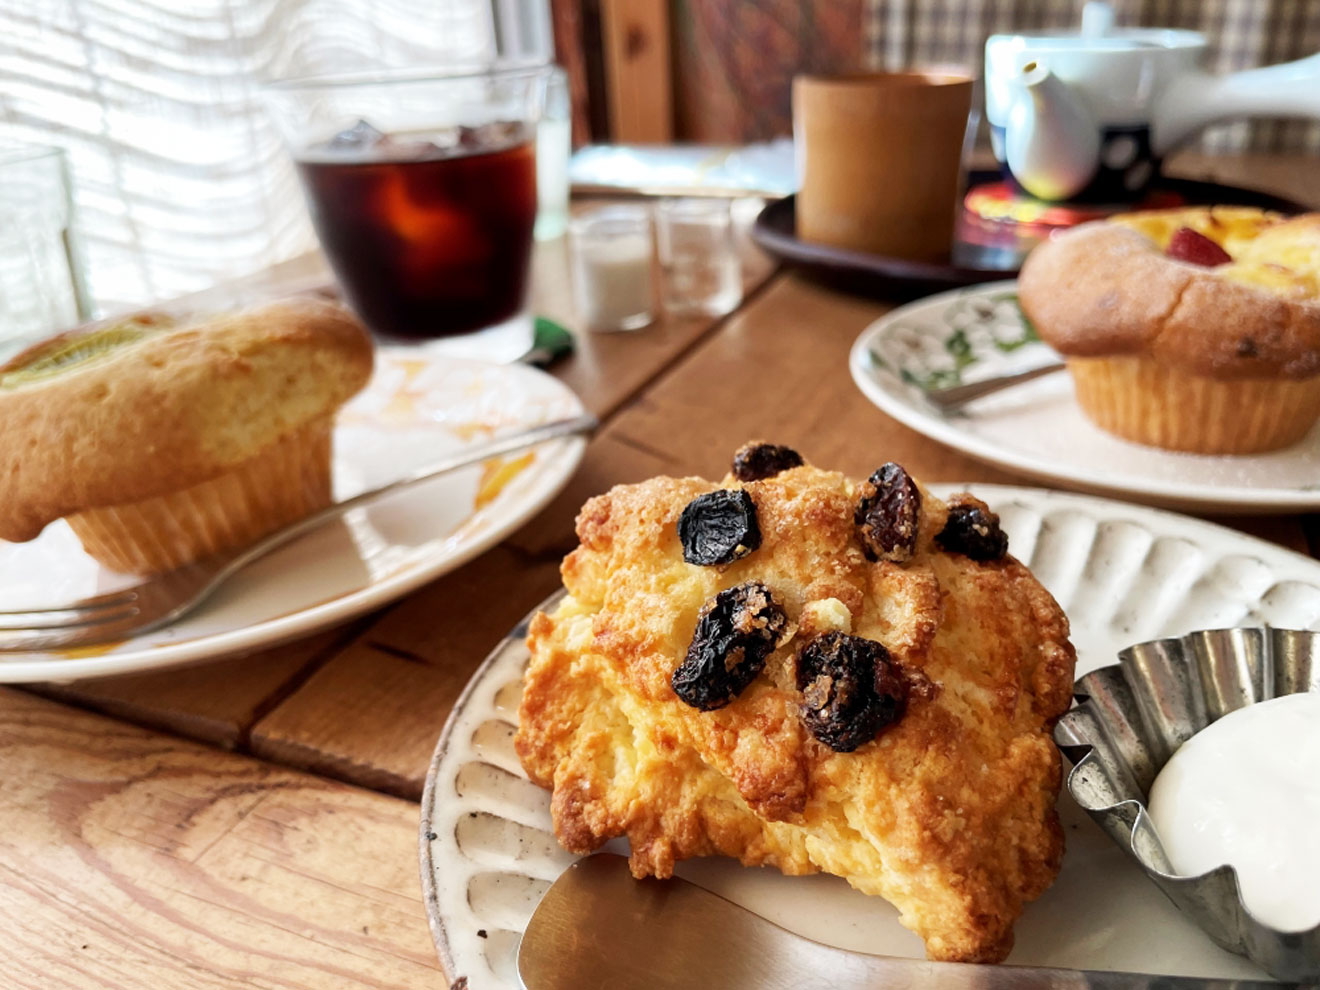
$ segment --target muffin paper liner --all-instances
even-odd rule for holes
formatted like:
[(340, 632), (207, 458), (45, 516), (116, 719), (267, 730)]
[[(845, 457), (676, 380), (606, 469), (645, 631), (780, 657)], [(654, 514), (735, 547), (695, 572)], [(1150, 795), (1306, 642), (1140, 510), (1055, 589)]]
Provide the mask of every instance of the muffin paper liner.
[(1180, 451), (1205, 454), (1250, 454), (1278, 449), (1301, 440), (1320, 416), (1320, 384), (1313, 379), (1213, 379), (1168, 368), (1149, 358), (1073, 358), (1068, 361), (1078, 403), (1087, 416), (1101, 428), (1134, 442)]
[(146, 574), (169, 570), (205, 556), (254, 542), (265, 534), (328, 505), (331, 500), (331, 417), (321, 418), (293, 432), (225, 474), (193, 486), (137, 502), (88, 510), (67, 518), (70, 526), (90, 555), (108, 568), (125, 573)]
[(1053, 732), (1057, 744), (1074, 764), (1066, 780), (1068, 792), (1108, 835), (1133, 857), (1154, 883), (1222, 948), (1247, 956), (1278, 979), (1303, 980), (1320, 977), (1320, 927), (1289, 933), (1268, 926), (1253, 917), (1243, 902), (1235, 869), (1226, 865), (1198, 876), (1175, 875), (1144, 804), (1158, 772), (1182, 743), (1227, 712), (1278, 696), (1320, 689), (1320, 634), (1262, 627), (1201, 631), (1137, 645), (1119, 652), (1120, 663), (1093, 671), (1076, 680), (1074, 691), (1079, 704), (1061, 718)]

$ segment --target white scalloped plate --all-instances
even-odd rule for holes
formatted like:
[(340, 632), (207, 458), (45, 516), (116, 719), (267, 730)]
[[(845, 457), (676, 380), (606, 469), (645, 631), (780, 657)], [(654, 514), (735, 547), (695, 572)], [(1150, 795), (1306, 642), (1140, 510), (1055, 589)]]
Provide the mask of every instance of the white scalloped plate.
[[(1000, 512), (1014, 554), (1027, 563), (1070, 615), (1080, 674), (1112, 662), (1120, 647), (1190, 630), (1266, 623), (1293, 628), (1320, 629), (1320, 562), (1222, 527), (1170, 513), (1098, 498), (995, 485), (937, 486), (938, 494), (971, 488)], [(526, 780), (512, 746), (525, 652), (525, 623), (500, 644), (472, 678), (443, 730), (430, 769), (422, 805), (421, 864), (426, 907), (440, 958), (451, 979), (467, 976), (470, 990), (514, 990), (519, 984), (512, 965), (519, 935), (545, 887), (573, 860), (552, 836), (548, 794)], [(1017, 942), (1009, 961), (1024, 964), (1230, 978), (1263, 976), (1251, 963), (1212, 944), (1065, 795), (1059, 802), (1069, 846), (1056, 885), (1027, 909), (1016, 927)], [(730, 860), (714, 859), (683, 862), (677, 872), (787, 928), (831, 945), (882, 954), (923, 957), (921, 940), (898, 924), (895, 909), (828, 876), (788, 878), (771, 869), (747, 869)]]
[[(525, 522), (561, 490), (581, 459), (586, 440), (574, 436), (451, 473), (343, 516), (246, 567), (203, 606), (172, 625), (126, 641), (78, 650), (0, 655), (0, 682), (62, 681), (160, 669), (261, 649), (336, 624), (385, 604), (475, 557)], [(443, 355), (430, 348), (379, 348), (372, 382), (342, 410), (334, 434), (334, 488), (341, 499), (392, 480), (439, 458), (503, 433), (582, 413), (580, 400), (558, 380), (527, 366), (493, 364)], [(0, 543), (0, 600), (6, 608), (52, 605), (128, 585), (134, 580), (103, 569), (86, 554), (62, 519), (29, 544)]]
[(1206, 456), (1166, 451), (1123, 441), (1092, 425), (1076, 403), (1069, 374), (1062, 371), (987, 397), (954, 414), (944, 414), (924, 400), (923, 387), (960, 384), (1024, 370), (1058, 358), (1026, 325), (1016, 304), (1016, 282), (1007, 281), (937, 294), (891, 311), (864, 330), (851, 349), (849, 361), (852, 378), (867, 398), (889, 415), (921, 433), (977, 459), (1014, 470), (1036, 480), (1102, 494), (1113, 494), (1197, 512), (1290, 512), (1320, 508), (1320, 425), (1299, 443), (1282, 451), (1242, 456)]

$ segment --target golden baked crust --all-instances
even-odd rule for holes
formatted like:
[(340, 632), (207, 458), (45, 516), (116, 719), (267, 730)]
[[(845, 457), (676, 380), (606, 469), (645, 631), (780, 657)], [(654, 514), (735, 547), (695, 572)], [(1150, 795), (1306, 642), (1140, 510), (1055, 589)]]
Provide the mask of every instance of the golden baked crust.
[(312, 420), (329, 415), (367, 382), (373, 365), (372, 343), (364, 328), (342, 307), (309, 299), (291, 299), (208, 322), (149, 331), (87, 360), (75, 360), (46, 374), (33, 371), (43, 357), (79, 338), (76, 333), (27, 351), (0, 368), (0, 535), (11, 542), (33, 539), (52, 520), (83, 510), (130, 503), (196, 485), (224, 473)]
[[(1254, 209), (1216, 207), (1131, 214), (1083, 225), (1055, 237), (1033, 250), (1019, 277), (1020, 303), (1044, 340), (1064, 355), (1086, 357), (1125, 355), (1146, 357), (1191, 373), (1219, 379), (1264, 378), (1304, 379), (1320, 374), (1320, 213), (1288, 219)], [(1187, 226), (1217, 241), (1235, 260), (1211, 269), (1165, 256), (1172, 233)]]
[[(804, 466), (744, 485), (662, 477), (615, 489), (586, 503), (576, 522), (581, 544), (562, 564), (568, 596), (553, 614), (534, 617), (516, 743), (524, 767), (535, 783), (553, 789), (552, 814), (557, 837), (570, 852), (588, 853), (616, 835), (630, 838), (634, 874), (668, 876), (681, 858), (719, 854), (797, 874), (826, 871), (893, 902), (936, 960), (997, 961), (1007, 954), (1021, 907), (1049, 887), (1061, 862), (1062, 836), (1054, 808), (1061, 763), (1048, 729), (1070, 703), (1074, 661), (1065, 615), (1025, 567), (1010, 557), (986, 564), (940, 550), (932, 541), (947, 519), (947, 505), (924, 491), (915, 556), (904, 564), (866, 561), (857, 539), (853, 516), (859, 485), (839, 474)], [(903, 718), (851, 753), (832, 751), (804, 728), (794, 674), (797, 653), (811, 638), (832, 628), (882, 642), (913, 684)], [(781, 603), (795, 632), (777, 647), (756, 679), (725, 708), (702, 712), (679, 701), (669, 679), (688, 648), (702, 605), (719, 591), (751, 580), (763, 581)], [(748, 557), (717, 568), (687, 564), (676, 533), (677, 519), (691, 498), (719, 487), (743, 487), (755, 502), (763, 543)]]

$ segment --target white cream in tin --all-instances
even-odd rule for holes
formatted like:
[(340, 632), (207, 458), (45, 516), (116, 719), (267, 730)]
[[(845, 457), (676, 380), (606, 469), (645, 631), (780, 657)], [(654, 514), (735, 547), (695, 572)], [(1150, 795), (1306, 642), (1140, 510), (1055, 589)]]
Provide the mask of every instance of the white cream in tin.
[(1198, 875), (1228, 862), (1237, 870), (1245, 905), (1258, 920), (1278, 930), (1301, 931), (1320, 923), (1320, 692), (1303, 692), (1247, 706), (1220, 718), (1183, 745), (1160, 772), (1150, 792), (1149, 813), (1174, 868), (1180, 875)]

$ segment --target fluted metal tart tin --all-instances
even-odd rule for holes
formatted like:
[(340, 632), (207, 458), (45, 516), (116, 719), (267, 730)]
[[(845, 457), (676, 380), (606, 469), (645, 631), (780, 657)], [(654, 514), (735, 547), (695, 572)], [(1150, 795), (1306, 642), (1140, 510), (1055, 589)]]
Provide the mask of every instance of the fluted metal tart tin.
[(1209, 724), (1231, 711), (1279, 696), (1320, 689), (1320, 635), (1311, 632), (1268, 628), (1236, 628), (1193, 632), (1178, 638), (1161, 639), (1122, 649), (1119, 663), (1092, 671), (1077, 680), (1074, 690), (1079, 703), (1055, 725), (1055, 740), (1074, 765), (1065, 782), (1071, 796), (1109, 836), (1134, 858), (1150, 879), (1221, 947), (1250, 958), (1276, 978), (1295, 981), (1320, 979), (1320, 925), (1303, 931), (1285, 932), (1262, 923), (1244, 906), (1236, 870), (1226, 865), (1195, 877), (1175, 874), (1149, 816), (1145, 803), (1156, 776), (1180, 745)]

